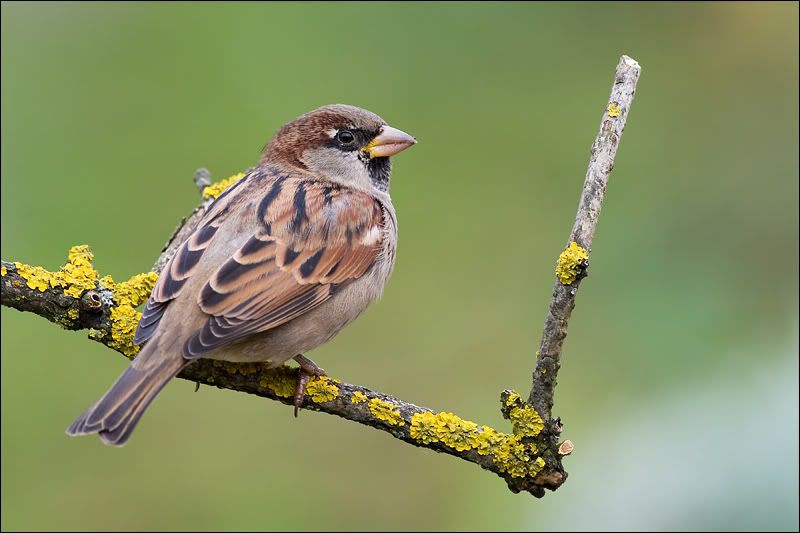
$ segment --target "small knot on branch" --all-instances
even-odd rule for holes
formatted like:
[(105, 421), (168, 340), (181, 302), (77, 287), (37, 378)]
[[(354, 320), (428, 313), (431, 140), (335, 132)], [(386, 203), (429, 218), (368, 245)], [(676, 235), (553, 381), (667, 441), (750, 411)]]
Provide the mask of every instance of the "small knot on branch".
[(80, 309), (84, 311), (91, 312), (97, 312), (101, 310), (103, 306), (103, 303), (99, 293), (93, 290), (89, 290), (84, 293), (80, 300)]

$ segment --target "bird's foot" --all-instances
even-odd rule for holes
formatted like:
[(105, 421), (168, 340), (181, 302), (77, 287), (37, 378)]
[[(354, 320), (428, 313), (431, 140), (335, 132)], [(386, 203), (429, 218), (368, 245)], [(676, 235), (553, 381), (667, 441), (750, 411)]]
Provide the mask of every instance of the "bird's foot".
[(317, 376), (326, 376), (325, 371), (308, 358), (300, 354), (294, 357), (299, 366), (299, 377), (294, 398), (294, 416), (298, 417), (298, 411), (304, 402), (306, 387), (311, 378)]

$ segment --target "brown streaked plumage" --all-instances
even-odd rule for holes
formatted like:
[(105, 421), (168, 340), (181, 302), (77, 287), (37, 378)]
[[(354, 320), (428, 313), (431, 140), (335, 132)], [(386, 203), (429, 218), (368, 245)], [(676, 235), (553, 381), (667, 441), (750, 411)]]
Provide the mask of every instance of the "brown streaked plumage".
[(145, 346), (106, 394), (73, 422), (66, 432), (70, 435), (97, 433), (106, 444), (124, 445), (146, 408), (168, 381), (198, 357), (243, 362), (267, 361), (275, 367), (295, 357), (305, 372), (320, 371), (301, 354), (329, 340), (379, 297), (393, 267), (397, 233), (395, 213), (388, 192), (390, 157), (417, 142), (412, 137), (387, 125), (379, 116), (353, 106), (331, 105), (312, 111), (283, 126), (268, 144), (258, 166), (210, 205), (194, 233), (184, 242), (162, 272), (140, 319), (134, 341)]

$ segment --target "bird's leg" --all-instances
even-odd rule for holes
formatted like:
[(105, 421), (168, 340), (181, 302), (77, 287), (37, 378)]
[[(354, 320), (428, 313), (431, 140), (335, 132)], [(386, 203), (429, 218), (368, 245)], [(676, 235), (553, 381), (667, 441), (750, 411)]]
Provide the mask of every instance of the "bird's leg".
[(322, 376), (326, 375), (324, 370), (318, 366), (311, 360), (299, 353), (294, 359), (299, 364), (299, 377), (294, 399), (294, 416), (298, 417), (298, 410), (302, 405), (304, 400), (306, 387), (311, 377), (318, 376)]

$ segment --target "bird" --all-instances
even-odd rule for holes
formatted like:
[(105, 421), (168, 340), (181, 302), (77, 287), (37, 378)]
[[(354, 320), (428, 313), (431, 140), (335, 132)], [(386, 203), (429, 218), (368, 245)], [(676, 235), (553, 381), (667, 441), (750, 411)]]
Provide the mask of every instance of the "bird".
[(330, 340), (380, 296), (395, 266), (398, 221), (389, 193), (392, 157), (418, 142), (409, 134), (392, 127), (374, 113), (355, 106), (336, 104), (324, 106), (302, 115), (282, 126), (266, 145), (257, 165), (209, 205), (194, 232), (185, 240), (161, 272), (139, 320), (133, 341), (142, 349), (107, 392), (79, 416), (65, 431), (70, 437), (97, 433), (104, 444), (120, 447), (127, 442), (145, 410), (166, 384), (186, 367), (201, 358), (235, 362), (260, 362), (274, 368), (294, 359), (301, 368), (294, 401), (296, 417), (309, 378), (325, 372), (303, 354)]

